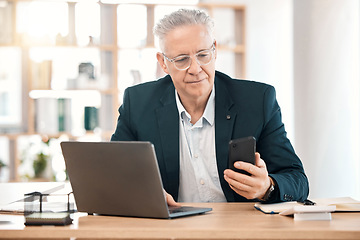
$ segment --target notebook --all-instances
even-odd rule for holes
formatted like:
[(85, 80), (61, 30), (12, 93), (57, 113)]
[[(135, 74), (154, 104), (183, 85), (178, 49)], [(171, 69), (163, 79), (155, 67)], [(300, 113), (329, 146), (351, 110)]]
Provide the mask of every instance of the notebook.
[(173, 218), (204, 213), (213, 210), (210, 208), (203, 208), (187, 206), (177, 207), (168, 207), (164, 195), (163, 187), (156, 157), (154, 146), (149, 142), (85, 142), (68, 141), (61, 142), (61, 146), (70, 182), (72, 187), (77, 208), (78, 211), (93, 214), (156, 218)]

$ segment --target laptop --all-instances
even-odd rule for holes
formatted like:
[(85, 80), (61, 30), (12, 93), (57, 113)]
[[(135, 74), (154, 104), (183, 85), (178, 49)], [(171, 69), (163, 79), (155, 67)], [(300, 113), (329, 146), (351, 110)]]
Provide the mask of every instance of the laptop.
[(204, 208), (187, 206), (175, 207), (168, 207), (164, 194), (163, 187), (153, 144), (149, 142), (128, 141), (98, 142), (86, 142), (66, 141), (61, 143), (61, 147), (65, 162), (68, 175), (72, 187), (77, 208), (78, 211), (92, 214), (155, 218), (161, 218), (168, 219), (192, 215), (200, 214), (211, 211), (211, 208)]

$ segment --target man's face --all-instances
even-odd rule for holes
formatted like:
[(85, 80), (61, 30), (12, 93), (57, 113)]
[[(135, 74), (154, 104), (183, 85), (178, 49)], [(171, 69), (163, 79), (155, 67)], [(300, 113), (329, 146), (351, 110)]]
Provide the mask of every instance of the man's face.
[(170, 60), (181, 55), (191, 55), (191, 64), (189, 68), (185, 70), (178, 70), (173, 63), (164, 58), (164, 56), (160, 53), (157, 54), (158, 61), (165, 72), (171, 76), (175, 87), (182, 101), (207, 101), (213, 87), (215, 74), (215, 65), (216, 51), (212, 52), (214, 56), (210, 63), (206, 65), (199, 65), (195, 56), (199, 51), (210, 49), (213, 43), (216, 45), (204, 26), (200, 25), (192, 25), (188, 26), (182, 26), (175, 29), (168, 33), (163, 42), (163, 52)]

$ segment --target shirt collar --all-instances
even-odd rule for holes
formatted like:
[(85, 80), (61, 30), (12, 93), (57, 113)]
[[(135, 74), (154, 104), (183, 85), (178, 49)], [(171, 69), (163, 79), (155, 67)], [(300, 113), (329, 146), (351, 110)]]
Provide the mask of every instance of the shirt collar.
[[(215, 112), (215, 90), (214, 85), (210, 95), (206, 106), (202, 117), (203, 118), (212, 126), (214, 124)], [(191, 117), (182, 104), (179, 97), (177, 92), (175, 88), (175, 94), (176, 102), (180, 119), (183, 120), (184, 120), (184, 114), (186, 115), (188, 119), (191, 119)]]

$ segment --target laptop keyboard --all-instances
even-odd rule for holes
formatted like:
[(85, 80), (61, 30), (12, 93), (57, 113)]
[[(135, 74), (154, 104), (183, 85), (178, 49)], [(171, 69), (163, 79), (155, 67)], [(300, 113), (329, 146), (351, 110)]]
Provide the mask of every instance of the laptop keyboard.
[(169, 212), (170, 214), (182, 212), (186, 212), (192, 209), (192, 207), (169, 207)]

